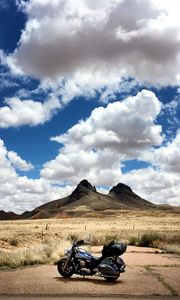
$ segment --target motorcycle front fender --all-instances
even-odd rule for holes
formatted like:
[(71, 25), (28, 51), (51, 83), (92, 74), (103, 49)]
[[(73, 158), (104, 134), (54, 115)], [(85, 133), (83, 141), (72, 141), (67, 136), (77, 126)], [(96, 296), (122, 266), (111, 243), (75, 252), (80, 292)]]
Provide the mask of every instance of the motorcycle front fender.
[(69, 257), (65, 256), (63, 257), (57, 261), (54, 262), (55, 265), (57, 265), (63, 260), (61, 259), (66, 259), (68, 262)]

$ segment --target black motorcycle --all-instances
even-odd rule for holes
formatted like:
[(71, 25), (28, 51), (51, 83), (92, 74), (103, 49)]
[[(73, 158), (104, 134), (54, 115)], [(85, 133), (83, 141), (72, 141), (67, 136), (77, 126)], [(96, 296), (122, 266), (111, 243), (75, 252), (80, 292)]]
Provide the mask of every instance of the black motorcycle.
[(95, 257), (84, 249), (80, 248), (81, 245), (86, 245), (84, 241), (80, 240), (72, 244), (72, 247), (65, 252), (65, 257), (59, 260), (57, 264), (58, 271), (62, 277), (68, 278), (75, 274), (85, 276), (87, 275), (103, 277), (108, 281), (112, 282), (117, 280), (121, 273), (125, 272), (125, 264), (123, 260), (120, 256), (126, 251), (127, 245), (123, 243), (117, 243), (113, 241), (103, 247), (102, 252), (102, 257)]

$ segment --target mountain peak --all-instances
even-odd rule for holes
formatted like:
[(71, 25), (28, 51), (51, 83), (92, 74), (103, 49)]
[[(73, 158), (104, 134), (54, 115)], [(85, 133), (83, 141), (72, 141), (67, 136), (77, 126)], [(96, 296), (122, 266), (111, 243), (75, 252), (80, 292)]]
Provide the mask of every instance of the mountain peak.
[(128, 186), (122, 183), (118, 183), (117, 185), (112, 188), (109, 192), (109, 194), (113, 193), (120, 194), (123, 192), (132, 192), (132, 189)]
[(119, 201), (129, 207), (133, 207), (137, 208), (142, 207), (149, 207), (151, 208), (155, 206), (155, 205), (148, 201), (135, 194), (130, 187), (122, 183), (119, 183), (111, 189), (109, 193), (109, 194), (111, 197), (115, 197)]
[(96, 188), (92, 186), (91, 183), (88, 182), (88, 180), (84, 179), (77, 185), (80, 186), (81, 186), (91, 190), (94, 190)]
[(91, 185), (86, 179), (83, 179), (77, 186), (75, 190), (74, 190), (70, 196), (73, 197), (75, 197), (77, 199), (81, 198), (83, 196), (87, 195), (91, 192), (96, 192), (96, 188)]

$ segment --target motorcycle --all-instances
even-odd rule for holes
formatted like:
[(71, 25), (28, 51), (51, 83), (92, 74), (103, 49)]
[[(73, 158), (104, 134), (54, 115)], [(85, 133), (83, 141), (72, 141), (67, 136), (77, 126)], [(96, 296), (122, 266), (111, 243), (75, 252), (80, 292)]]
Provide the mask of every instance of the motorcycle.
[(111, 241), (109, 244), (104, 246), (102, 250), (102, 257), (96, 257), (79, 247), (83, 245), (87, 245), (83, 239), (72, 244), (71, 248), (67, 249), (65, 253), (65, 257), (64, 257), (57, 262), (57, 268), (60, 275), (66, 278), (70, 277), (74, 274), (80, 275), (84, 277), (87, 276), (91, 276), (96, 275), (94, 276), (104, 277), (107, 281), (114, 282), (119, 278), (121, 273), (125, 272), (125, 264), (123, 260), (120, 256), (126, 251), (127, 247), (126, 243), (116, 243), (115, 241)]

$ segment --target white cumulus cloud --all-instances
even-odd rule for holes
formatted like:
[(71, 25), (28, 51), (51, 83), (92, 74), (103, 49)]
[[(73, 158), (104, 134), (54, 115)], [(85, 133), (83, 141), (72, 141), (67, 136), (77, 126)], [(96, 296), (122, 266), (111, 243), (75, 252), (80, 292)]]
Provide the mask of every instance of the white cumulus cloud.
[(7, 154), (9, 160), (14, 167), (20, 170), (24, 171), (28, 171), (33, 169), (34, 168), (32, 164), (27, 162), (20, 157), (17, 153), (13, 151), (9, 151)]
[(125, 174), (123, 174), (122, 178), (123, 182), (131, 186), (134, 192), (135, 192), (143, 198), (148, 200), (157, 204), (163, 204), (180, 205), (180, 197), (179, 199), (180, 191), (180, 185), (179, 174), (162, 170), (156, 170), (151, 167), (138, 170), (134, 170)]
[(30, 179), (25, 176), (19, 176), (16, 171), (16, 168), (26, 171), (31, 168), (32, 165), (19, 157), (19, 155), (12, 151), (8, 151), (4, 143), (0, 138), (0, 168), (1, 172), (0, 181), (0, 193), (1, 197), (0, 206), (0, 210), (11, 211), (15, 212), (20, 213), (27, 210), (31, 210), (42, 204), (56, 199), (61, 198), (71, 193), (74, 187), (66, 185), (65, 187), (55, 186), (49, 183), (49, 181), (41, 178), (37, 179)]
[(143, 90), (133, 97), (130, 97), (121, 102), (115, 102), (107, 105), (107, 107), (99, 107), (95, 109), (87, 120), (81, 121), (68, 130), (65, 134), (51, 138), (52, 141), (56, 141), (64, 145), (57, 157), (53, 160), (45, 164), (41, 172), (41, 176), (55, 181), (62, 180), (68, 180), (73, 182), (85, 177), (99, 185), (109, 185), (114, 184), (121, 174), (121, 160), (135, 158), (139, 156), (141, 152), (155, 145), (159, 145), (162, 143), (161, 126), (155, 124), (155, 120), (161, 109), (161, 104), (154, 93), (147, 90)]
[(24, 125), (36, 126), (36, 125), (45, 123), (46, 121), (50, 120), (53, 114), (61, 107), (60, 103), (58, 99), (52, 96), (47, 100), (42, 103), (38, 101), (28, 100), (22, 100), (16, 97), (6, 99), (5, 102), (6, 105), (0, 107), (0, 127), (3, 128), (14, 127), (18, 127)]
[(111, 72), (119, 72), (120, 76), (123, 75), (134, 77), (138, 80), (147, 81), (153, 84), (163, 85), (172, 84), (179, 84), (180, 80), (180, 26), (178, 12), (180, 9), (180, 5), (179, 1), (173, 1), (173, 6), (171, 0), (162, 1), (160, 0), (109, 0), (104, 2), (100, 1), (81, 0), (77, 1), (67, 0), (48, 0), (44, 1), (36, 0), (20, 1), (19, 7), (24, 10), (27, 15), (27, 22), (22, 34), (18, 45), (13, 54), (8, 57), (7, 61), (13, 70), (24, 72), (26, 74), (34, 75), (42, 79), (47, 78), (52, 79), (70, 76), (74, 76), (78, 72), (97, 73), (101, 74)]
[(170, 172), (178, 174), (180, 173), (180, 163), (179, 165), (180, 157), (180, 150), (179, 152), (180, 146), (180, 131), (178, 131), (174, 139), (170, 142), (170, 141), (166, 143), (167, 144), (157, 149), (154, 149), (150, 151), (144, 152), (142, 156), (143, 159), (152, 163), (162, 171)]
[(118, 153), (133, 155), (133, 153), (140, 150), (153, 145), (158, 145), (162, 143), (161, 130), (161, 126), (153, 123), (160, 112), (161, 108), (161, 104), (153, 92), (147, 90), (143, 90), (135, 96), (126, 98), (123, 102), (118, 101), (107, 105), (107, 107), (99, 107), (95, 109), (87, 120), (80, 122), (68, 130), (68, 132), (59, 136), (50, 139), (66, 145), (70, 145), (74, 148), (89, 149), (95, 148), (100, 149), (110, 148), (114, 151), (118, 151)]

